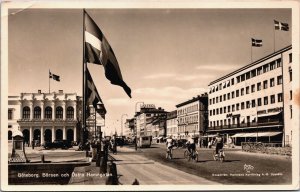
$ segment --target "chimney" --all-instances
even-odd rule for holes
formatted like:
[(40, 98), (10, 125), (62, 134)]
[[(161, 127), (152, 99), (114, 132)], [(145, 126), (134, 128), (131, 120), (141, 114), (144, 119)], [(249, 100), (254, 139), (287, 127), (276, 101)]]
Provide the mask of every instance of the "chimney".
[(38, 93), (41, 94), (41, 90), (38, 90)]
[(63, 90), (59, 90), (59, 93), (63, 93)]

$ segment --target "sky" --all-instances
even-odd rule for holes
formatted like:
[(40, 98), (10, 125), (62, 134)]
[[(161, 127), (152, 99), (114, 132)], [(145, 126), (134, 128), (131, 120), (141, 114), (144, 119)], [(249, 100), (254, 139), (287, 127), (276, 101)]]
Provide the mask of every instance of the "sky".
[[(104, 77), (104, 70), (102, 66), (93, 64), (87, 64), (107, 111), (105, 132), (108, 134), (116, 129), (120, 134), (121, 121), (134, 116), (136, 103), (155, 104), (156, 107), (161, 107), (168, 111), (176, 110), (175, 105), (190, 99), (207, 91), (210, 82), (239, 68), (251, 63), (251, 38), (263, 39), (263, 47), (252, 47), (252, 57), (254, 61), (274, 52), (274, 36), (275, 38), (275, 51), (291, 45), (291, 31), (274, 31), (274, 19), (291, 25), (291, 9), (285, 9), (86, 9), (87, 13), (91, 16), (105, 35), (113, 50), (119, 63), (123, 78), (132, 91), (132, 100), (128, 97), (121, 87), (112, 84)], [(82, 97), (82, 80), (83, 20), (82, 9), (28, 9), (20, 11), (11, 9), (8, 19), (8, 95), (18, 95), (22, 92), (30, 93), (38, 90), (47, 93), (49, 89), (48, 70), (60, 76), (61, 82), (50, 81), (50, 92), (62, 90), (67, 93), (76, 93)]]

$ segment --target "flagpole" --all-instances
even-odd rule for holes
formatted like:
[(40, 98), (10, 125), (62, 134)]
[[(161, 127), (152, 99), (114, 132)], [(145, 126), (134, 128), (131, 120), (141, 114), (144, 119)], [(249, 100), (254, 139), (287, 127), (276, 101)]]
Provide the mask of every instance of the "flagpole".
[(87, 68), (85, 60), (85, 28), (85, 11), (83, 8), (83, 85), (82, 92), (83, 96), (82, 105), (82, 115), (83, 113), (82, 120), (83, 136), (83, 141), (84, 143), (86, 138), (85, 139), (86, 123), (86, 102), (85, 104), (86, 96), (86, 88), (85, 90), (86, 82), (86, 68)]
[(275, 52), (275, 26), (273, 26), (273, 34), (274, 48), (274, 54)]
[(252, 54), (253, 50), (252, 51), (253, 48), (252, 43), (251, 41), (251, 64), (253, 60), (252, 58)]
[(50, 68), (49, 71), (49, 75), (48, 73), (49, 83), (49, 95), (50, 93)]

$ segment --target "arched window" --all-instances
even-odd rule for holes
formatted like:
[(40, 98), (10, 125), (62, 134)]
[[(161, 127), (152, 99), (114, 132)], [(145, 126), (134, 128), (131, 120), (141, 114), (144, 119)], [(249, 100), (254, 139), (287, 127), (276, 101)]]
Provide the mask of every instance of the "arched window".
[(26, 105), (23, 109), (23, 119), (29, 119), (30, 117), (30, 108), (27, 106)]
[(56, 108), (56, 117), (54, 118), (58, 119), (62, 119), (63, 117), (63, 108), (59, 106)]
[(45, 119), (52, 119), (52, 108), (49, 106), (45, 108)]
[(74, 119), (74, 108), (70, 106), (67, 108), (67, 115), (66, 113), (67, 119)]
[(34, 109), (34, 114), (33, 118), (36, 119), (41, 119), (41, 108), (38, 106), (37, 105)]

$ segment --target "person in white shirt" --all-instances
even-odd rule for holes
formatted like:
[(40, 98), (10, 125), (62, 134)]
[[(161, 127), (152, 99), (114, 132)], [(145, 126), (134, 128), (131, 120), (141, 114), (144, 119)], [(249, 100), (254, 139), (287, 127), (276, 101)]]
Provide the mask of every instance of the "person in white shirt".
[(195, 142), (194, 138), (193, 138), (190, 136), (189, 136), (187, 141), (187, 145), (188, 151), (191, 153), (189, 154), (193, 154), (195, 152), (196, 148)]
[(170, 150), (171, 152), (171, 158), (172, 156), (172, 149), (174, 145), (174, 141), (170, 135), (169, 137), (166, 141), (167, 150)]

